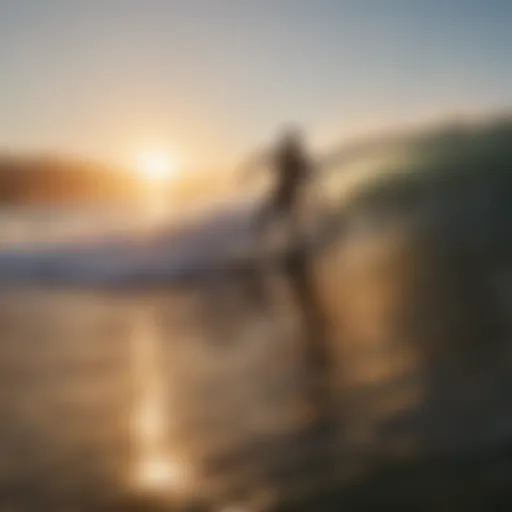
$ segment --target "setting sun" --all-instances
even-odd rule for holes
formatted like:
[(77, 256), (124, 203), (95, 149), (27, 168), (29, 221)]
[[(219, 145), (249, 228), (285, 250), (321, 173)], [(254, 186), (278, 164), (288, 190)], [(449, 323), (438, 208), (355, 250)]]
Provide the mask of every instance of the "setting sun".
[(180, 165), (177, 159), (167, 152), (162, 150), (157, 150), (140, 153), (137, 160), (137, 171), (143, 178), (156, 181), (168, 180), (173, 178), (180, 171)]

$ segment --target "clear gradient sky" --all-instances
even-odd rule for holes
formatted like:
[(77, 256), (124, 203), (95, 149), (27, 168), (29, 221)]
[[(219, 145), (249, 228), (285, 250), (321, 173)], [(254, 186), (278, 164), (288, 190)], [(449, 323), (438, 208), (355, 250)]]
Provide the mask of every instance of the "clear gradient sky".
[(453, 114), (512, 107), (512, 0), (0, 0), (0, 148), (19, 150), (54, 150), (122, 162), (145, 145), (170, 147), (190, 164), (221, 166), (273, 134), (283, 121), (301, 121), (319, 143), (326, 143), (366, 129)]

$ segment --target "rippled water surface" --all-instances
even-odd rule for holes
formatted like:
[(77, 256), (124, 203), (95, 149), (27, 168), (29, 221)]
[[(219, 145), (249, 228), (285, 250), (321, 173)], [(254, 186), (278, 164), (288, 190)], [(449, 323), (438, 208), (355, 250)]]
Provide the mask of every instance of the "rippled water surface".
[[(340, 510), (340, 503), (351, 504), (349, 510), (374, 510), (382, 500), (416, 505), (428, 496), (440, 505), (487, 503), (487, 497), (504, 496), (509, 485), (507, 446), (512, 423), (508, 405), (511, 355), (507, 340), (510, 333), (510, 298), (506, 284), (510, 271), (482, 260), (478, 275), (419, 237), (401, 221), (379, 219), (378, 228), (366, 225), (343, 247), (332, 247), (313, 263), (316, 299), (322, 319), (312, 318), (313, 303), (303, 306), (301, 288), (282, 269), (215, 275), (189, 286), (113, 291), (47, 286), (6, 287), (0, 295), (0, 509), (18, 511), (67, 510), (185, 510), (205, 504), (205, 510), (269, 511), (279, 504), (286, 510)], [(0, 237), (6, 249), (119, 232), (119, 226), (146, 230), (150, 224), (104, 213), (26, 212), (4, 211), (0, 216)], [(481, 282), (500, 282), (492, 307)], [(479, 351), (476, 341), (486, 339), (486, 352)], [(465, 501), (462, 489), (472, 489), (473, 497)]]

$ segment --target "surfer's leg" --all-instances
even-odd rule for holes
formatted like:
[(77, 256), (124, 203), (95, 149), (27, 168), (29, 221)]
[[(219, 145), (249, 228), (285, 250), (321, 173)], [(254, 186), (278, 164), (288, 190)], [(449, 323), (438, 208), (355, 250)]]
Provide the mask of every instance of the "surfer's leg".
[(321, 380), (329, 371), (329, 359), (327, 335), (327, 320), (316, 288), (313, 267), (313, 256), (309, 251), (304, 241), (302, 224), (301, 219), (302, 197), (300, 183), (295, 183), (291, 191), (286, 205), (287, 227), (290, 239), (290, 247), (284, 261), (284, 272), (286, 276), (298, 311), (304, 323), (304, 327), (306, 360), (315, 379)]
[(327, 322), (315, 283), (313, 265), (309, 255), (301, 248), (286, 255), (283, 267), (284, 274), (288, 282), (289, 289), (292, 295), (296, 313), (302, 324), (301, 351), (307, 375), (304, 381), (304, 397), (308, 406), (313, 407), (312, 411), (321, 416), (327, 414), (330, 401), (327, 384), (331, 370)]

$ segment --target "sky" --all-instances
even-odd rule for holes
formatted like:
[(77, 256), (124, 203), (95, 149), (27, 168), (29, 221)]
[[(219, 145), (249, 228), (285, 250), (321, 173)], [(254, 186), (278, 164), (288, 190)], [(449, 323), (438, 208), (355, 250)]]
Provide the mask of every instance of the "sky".
[(511, 108), (512, 102), (512, 1), (506, 0), (67, 0), (0, 0), (0, 150), (23, 151), (55, 151), (123, 163), (145, 147), (168, 148), (189, 166), (212, 167), (229, 165), (245, 152), (273, 137), (284, 123), (302, 123), (316, 145), (329, 145), (366, 131), (426, 120)]

